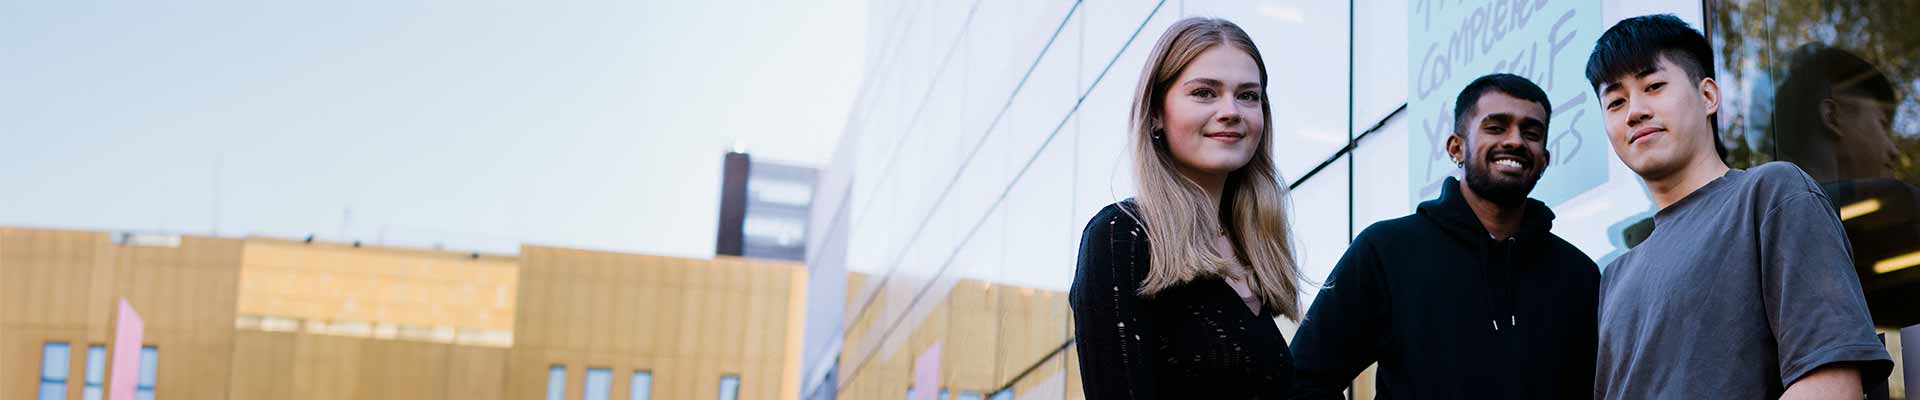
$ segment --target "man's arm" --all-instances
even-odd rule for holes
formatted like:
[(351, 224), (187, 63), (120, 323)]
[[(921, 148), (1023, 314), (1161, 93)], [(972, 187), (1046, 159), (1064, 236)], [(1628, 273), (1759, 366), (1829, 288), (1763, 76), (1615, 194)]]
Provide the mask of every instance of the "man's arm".
[(1295, 359), (1295, 399), (1344, 399), (1343, 392), (1359, 373), (1378, 359), (1381, 337), (1387, 330), (1386, 296), (1380, 275), (1380, 262), (1366, 239), (1368, 235), (1364, 231), (1338, 262), (1321, 289), (1296, 334), (1291, 349)]
[(1843, 226), (1824, 195), (1811, 191), (1786, 194), (1767, 211), (1760, 224), (1761, 295), (1778, 352), (1779, 378), (1788, 388), (1788, 398), (1828, 398), (1833, 394), (1848, 399), (1860, 399), (1864, 379), (1878, 382), (1891, 368), (1891, 359), (1874, 335), (1872, 323), (1853, 263), (1850, 246)]
[(1811, 372), (1789, 386), (1781, 398), (1785, 400), (1816, 399), (1838, 399), (1851, 400), (1860, 399), (1864, 396), (1859, 371), (1852, 366), (1841, 364), (1829, 364)]

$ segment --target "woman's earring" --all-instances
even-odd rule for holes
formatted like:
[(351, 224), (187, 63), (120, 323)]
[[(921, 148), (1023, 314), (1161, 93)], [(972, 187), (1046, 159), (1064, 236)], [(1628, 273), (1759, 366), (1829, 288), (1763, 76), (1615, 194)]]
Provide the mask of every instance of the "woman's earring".
[(1151, 138), (1156, 141), (1163, 140), (1163, 130), (1156, 128), (1151, 135)]

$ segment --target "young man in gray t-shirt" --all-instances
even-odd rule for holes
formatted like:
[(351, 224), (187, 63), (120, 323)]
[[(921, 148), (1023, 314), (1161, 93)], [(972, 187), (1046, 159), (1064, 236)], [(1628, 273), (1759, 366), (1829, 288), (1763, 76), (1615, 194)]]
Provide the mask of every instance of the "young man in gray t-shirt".
[(1612, 27), (1597, 42), (1585, 71), (1602, 105), (1609, 141), (1617, 157), (1641, 178), (1658, 207), (1651, 236), (1604, 269), (1600, 289), (1595, 397), (1605, 399), (1696, 398), (1861, 398), (1864, 384), (1883, 382), (1893, 364), (1876, 338), (1841, 222), (1818, 185), (1795, 165), (1772, 162), (1746, 171), (1730, 169), (1723, 161), (1711, 119), (1722, 98), (1712, 75), (1712, 52), (1704, 37), (1676, 17), (1661, 15), (1630, 18)]

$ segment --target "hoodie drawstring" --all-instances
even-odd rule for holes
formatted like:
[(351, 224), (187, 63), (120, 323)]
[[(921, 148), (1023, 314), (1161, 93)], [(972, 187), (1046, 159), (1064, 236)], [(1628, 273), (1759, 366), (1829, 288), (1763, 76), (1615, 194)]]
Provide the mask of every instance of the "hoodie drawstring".
[[(1502, 329), (1498, 321), (1498, 315), (1503, 310), (1496, 305), (1506, 305), (1505, 310), (1509, 318), (1508, 329), (1517, 325), (1516, 296), (1513, 292), (1515, 283), (1513, 272), (1513, 250), (1517, 242), (1516, 238), (1510, 237), (1494, 244), (1500, 246), (1503, 258), (1499, 260), (1501, 265), (1504, 269), (1503, 274), (1504, 287), (1497, 288), (1493, 279), (1487, 269), (1495, 268), (1495, 263), (1490, 259), (1485, 262), (1482, 271), (1483, 281), (1487, 284), (1488, 292), (1484, 297), (1493, 331), (1498, 332)], [(1492, 250), (1484, 253), (1489, 258), (1493, 257)]]

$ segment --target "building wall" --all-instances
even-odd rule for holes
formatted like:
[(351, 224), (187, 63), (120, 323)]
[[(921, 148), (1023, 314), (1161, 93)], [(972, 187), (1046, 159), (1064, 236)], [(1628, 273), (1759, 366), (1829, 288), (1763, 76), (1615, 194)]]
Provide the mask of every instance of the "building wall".
[[(110, 343), (115, 300), (125, 296), (146, 321), (145, 344), (158, 347), (157, 399), (473, 399), (544, 398), (548, 366), (567, 365), (567, 399), (581, 399), (586, 368), (611, 368), (613, 397), (625, 399), (633, 370), (652, 371), (655, 399), (715, 398), (722, 375), (738, 375), (742, 399), (796, 398), (806, 275), (800, 264), (727, 257), (705, 260), (527, 246), (521, 258), (259, 239), (243, 240), (179, 236), (177, 246), (118, 245), (107, 233), (0, 227), (0, 383), (0, 399), (36, 399), (43, 344), (56, 341), (70, 344), (67, 400), (81, 399), (88, 345)], [(507, 343), (471, 345), (429, 337), (386, 337), (374, 332), (337, 330), (341, 324), (459, 327), (461, 331), (492, 329), (523, 336)], [(260, 316), (303, 321), (303, 326), (281, 330)]]
[(738, 375), (741, 399), (792, 399), (798, 396), (799, 345), (805, 281), (804, 269), (800, 264), (726, 257), (700, 260), (530, 246), (522, 247), (515, 345), (511, 350), (507, 390), (509, 398), (541, 398), (547, 389), (548, 368), (558, 365), (566, 368), (566, 399), (579, 399), (588, 368), (611, 368), (613, 395), (626, 396), (633, 371), (652, 371), (654, 399), (715, 399), (723, 375)]
[[(1009, 386), (1017, 396), (1048, 384), (1048, 378), (1062, 379), (1068, 353), (1061, 348), (1071, 337), (1070, 325), (1062, 326), (1058, 321), (1069, 319), (1064, 292), (995, 284), (969, 279), (953, 286), (914, 324), (892, 328), (871, 317), (857, 321), (846, 330), (848, 349), (870, 348), (895, 349), (883, 352), (842, 354), (840, 370), (858, 378), (839, 382), (844, 389), (837, 394), (843, 399), (896, 399), (903, 395), (919, 371), (914, 371), (916, 358), (928, 351), (937, 342), (941, 347), (938, 381), (955, 396), (968, 391), (986, 396)], [(870, 284), (871, 276), (854, 272), (848, 276), (848, 288)], [(896, 344), (869, 343), (870, 341), (901, 340)], [(882, 333), (890, 328), (904, 331), (892, 335)], [(874, 304), (874, 308), (895, 306), (890, 304)], [(849, 299), (850, 308), (860, 306)]]
[(427, 342), (372, 339), (290, 332), (271, 332), (244, 330), (236, 333), (232, 349), (233, 378), (227, 392), (235, 399), (366, 399), (475, 400), (504, 399), (508, 349)]
[(282, 318), (298, 322), (303, 330), (337, 331), (391, 339), (417, 332), (438, 332), (460, 343), (506, 347), (511, 345), (519, 275), (517, 259), (510, 257), (409, 249), (362, 247), (333, 243), (310, 243), (251, 237), (245, 243), (238, 308), (241, 315), (252, 318)]
[(43, 345), (49, 342), (69, 343), (68, 399), (79, 400), (84, 381), (86, 350), (89, 345), (110, 345), (117, 301), (124, 297), (145, 320), (144, 345), (158, 347), (155, 393), (157, 398), (225, 399), (231, 361), (227, 355), (232, 341), (242, 242), (230, 239), (181, 237), (177, 247), (151, 247), (115, 244), (106, 233), (0, 227), (0, 291), (0, 332), (6, 332), (0, 343), (0, 379), (12, 383), (0, 389), (0, 399), (35, 399)]

